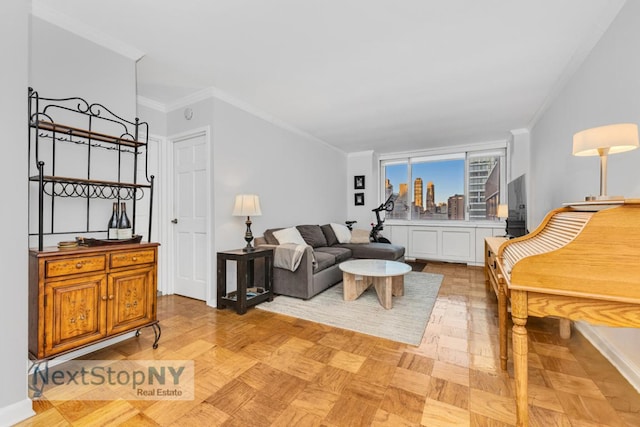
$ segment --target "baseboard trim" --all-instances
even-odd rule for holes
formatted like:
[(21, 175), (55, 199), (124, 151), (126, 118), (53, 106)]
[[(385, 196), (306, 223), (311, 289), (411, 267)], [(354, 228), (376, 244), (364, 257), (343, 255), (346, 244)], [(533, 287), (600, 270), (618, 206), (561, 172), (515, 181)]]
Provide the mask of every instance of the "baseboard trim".
[(32, 408), (32, 401), (26, 397), (25, 399), (5, 407), (0, 408), (0, 426), (11, 426), (28, 418), (36, 414), (35, 413)]
[(87, 354), (95, 352), (123, 341), (135, 337), (135, 332), (133, 331), (112, 338), (74, 351), (55, 358), (48, 361), (48, 367), (54, 367), (74, 359), (78, 358)]
[(640, 392), (640, 368), (634, 364), (629, 362), (627, 358), (616, 349), (616, 346), (604, 337), (594, 328), (588, 324), (580, 322), (575, 322), (574, 325), (577, 330), (605, 357), (638, 392)]

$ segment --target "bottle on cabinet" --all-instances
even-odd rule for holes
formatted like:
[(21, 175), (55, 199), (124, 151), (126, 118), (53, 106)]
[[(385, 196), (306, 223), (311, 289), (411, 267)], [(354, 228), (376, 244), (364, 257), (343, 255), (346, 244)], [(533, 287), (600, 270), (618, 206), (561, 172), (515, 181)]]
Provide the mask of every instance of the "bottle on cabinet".
[(110, 219), (108, 223), (108, 239), (113, 240), (118, 239), (119, 218), (118, 211), (118, 202), (113, 202), (113, 211)]
[(126, 204), (122, 201), (118, 223), (118, 232), (117, 230), (118, 239), (122, 240), (125, 239), (132, 239), (132, 230), (131, 223), (127, 215), (126, 210)]

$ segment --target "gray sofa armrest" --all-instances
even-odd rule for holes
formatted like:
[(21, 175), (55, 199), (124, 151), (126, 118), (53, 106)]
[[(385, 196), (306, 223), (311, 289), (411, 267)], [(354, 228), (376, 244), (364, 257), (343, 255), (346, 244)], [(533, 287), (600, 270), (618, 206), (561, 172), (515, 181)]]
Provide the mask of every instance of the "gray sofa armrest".
[(302, 259), (298, 268), (294, 271), (290, 271), (286, 269), (278, 268), (274, 268), (273, 276), (273, 292), (276, 294), (283, 294), (300, 298), (307, 299), (313, 295), (312, 285), (314, 280), (313, 275), (313, 249), (310, 247), (306, 247)]
[[(272, 291), (276, 294), (281, 294), (306, 299), (310, 298), (314, 294), (312, 286), (314, 281), (313, 274), (313, 249), (310, 247), (306, 247), (299, 266), (295, 271), (290, 271), (286, 269), (275, 267), (273, 269), (273, 287)], [(255, 283), (264, 283), (264, 278), (255, 276)], [(264, 247), (275, 248), (277, 245), (268, 245), (264, 244), (259, 247)], [(262, 272), (262, 268), (256, 268), (257, 272)]]

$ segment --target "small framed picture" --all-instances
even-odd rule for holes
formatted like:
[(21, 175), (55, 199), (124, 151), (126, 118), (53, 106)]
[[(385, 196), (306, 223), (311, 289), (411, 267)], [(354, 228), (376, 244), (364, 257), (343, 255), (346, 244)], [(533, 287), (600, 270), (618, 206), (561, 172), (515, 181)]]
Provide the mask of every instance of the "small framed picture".
[(359, 176), (354, 176), (354, 189), (365, 189), (365, 176), (363, 175), (357, 175)]
[(356, 206), (363, 205), (364, 205), (364, 193), (355, 193), (354, 196), (354, 201)]

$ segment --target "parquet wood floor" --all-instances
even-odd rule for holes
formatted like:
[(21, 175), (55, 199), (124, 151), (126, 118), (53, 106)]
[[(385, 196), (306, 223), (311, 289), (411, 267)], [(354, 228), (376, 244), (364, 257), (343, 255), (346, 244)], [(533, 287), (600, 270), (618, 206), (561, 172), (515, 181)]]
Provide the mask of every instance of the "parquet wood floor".
[[(485, 286), (483, 268), (443, 263), (429, 263), (425, 271), (444, 274), (443, 284), (420, 346), (415, 347), (263, 311), (253, 308), (241, 317), (231, 310), (215, 310), (201, 302), (177, 296), (164, 296), (159, 299), (159, 316), (163, 330), (159, 348), (153, 351), (148, 333), (92, 354), (94, 359), (194, 359), (196, 366), (196, 399), (192, 401), (34, 401), (35, 415), (20, 426), (82, 426), (86, 425), (163, 426), (481, 426), (499, 427), (515, 425), (513, 366), (504, 374), (499, 367), (496, 298)], [(569, 340), (561, 340), (557, 332), (557, 321), (546, 319), (530, 319), (530, 374), (529, 389), (531, 426), (640, 426), (640, 396), (600, 354), (576, 331)]]

